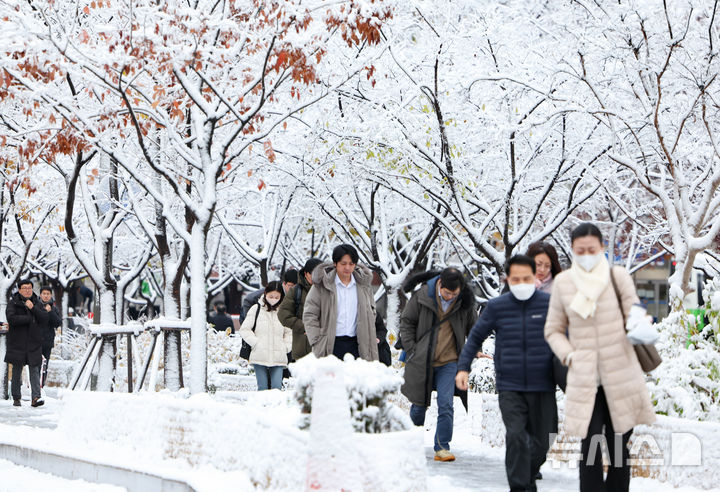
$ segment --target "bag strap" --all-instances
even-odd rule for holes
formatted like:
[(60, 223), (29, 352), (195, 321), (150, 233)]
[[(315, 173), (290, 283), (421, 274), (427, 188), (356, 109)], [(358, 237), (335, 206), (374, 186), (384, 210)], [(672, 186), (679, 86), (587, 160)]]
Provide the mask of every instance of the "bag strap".
[(612, 268), (611, 266), (610, 273), (610, 277), (611, 281), (618, 303), (623, 320), (623, 326), (625, 326), (627, 322), (622, 303), (620, 292), (618, 288), (617, 283), (613, 274)]
[(254, 305), (257, 307), (254, 319), (253, 328), (252, 326), (252, 331), (254, 334), (256, 327), (258, 318), (260, 310), (261, 309), (259, 304)]
[(295, 311), (296, 317), (299, 317), (301, 305), (302, 289), (298, 283), (297, 285), (293, 287), (294, 289)]

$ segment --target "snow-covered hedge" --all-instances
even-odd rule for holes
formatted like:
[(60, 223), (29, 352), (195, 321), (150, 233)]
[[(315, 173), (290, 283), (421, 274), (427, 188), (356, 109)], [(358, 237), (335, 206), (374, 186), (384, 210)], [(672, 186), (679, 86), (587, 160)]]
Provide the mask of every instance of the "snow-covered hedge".
[[(496, 391), (495, 373), (494, 360), (486, 358), (479, 358), (474, 360), (469, 377), (469, 387), (470, 391), (480, 393), (487, 393), (494, 394)], [(487, 354), (494, 354), (494, 335), (483, 344), (483, 352)]]
[(369, 362), (362, 359), (355, 360), (348, 354), (343, 362), (332, 356), (319, 359), (311, 354), (290, 365), (290, 370), (295, 380), (294, 389), (296, 397), (306, 418), (301, 425), (304, 429), (309, 427), (312, 405), (313, 387), (318, 370), (330, 368), (342, 376), (338, 379), (343, 380), (349, 401), (352, 424), (356, 432), (365, 433), (377, 433), (406, 430), (412, 427), (409, 417), (401, 410), (388, 400), (388, 396), (398, 392), (403, 380), (395, 370), (377, 362)]
[[(710, 324), (699, 332), (695, 329), (696, 321), (694, 317), (675, 310), (657, 326), (660, 333), (660, 339), (657, 345), (664, 362), (652, 373), (648, 385), (657, 412), (664, 415), (696, 420), (720, 422), (720, 346), (717, 335), (718, 319), (720, 308), (720, 280), (713, 280), (706, 285), (704, 296), (708, 301), (705, 307)], [(693, 333), (690, 337), (690, 345), (686, 347), (688, 339), (688, 328)]]

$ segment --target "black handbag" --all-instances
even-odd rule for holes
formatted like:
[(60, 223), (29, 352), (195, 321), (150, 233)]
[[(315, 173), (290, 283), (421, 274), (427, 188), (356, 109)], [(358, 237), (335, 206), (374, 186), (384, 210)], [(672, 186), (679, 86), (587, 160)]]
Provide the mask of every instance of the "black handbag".
[[(242, 338), (242, 344), (240, 352), (240, 357), (247, 360), (249, 359), (252, 349), (252, 347)], [(257, 321), (260, 310), (260, 306), (258, 304), (252, 328), (252, 332), (254, 333), (256, 328)]]

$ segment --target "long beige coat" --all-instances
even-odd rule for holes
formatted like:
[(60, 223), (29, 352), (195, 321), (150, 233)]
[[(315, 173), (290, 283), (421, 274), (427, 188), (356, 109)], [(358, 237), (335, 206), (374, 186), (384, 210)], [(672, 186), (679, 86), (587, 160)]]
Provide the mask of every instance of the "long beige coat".
[[(268, 311), (264, 304), (264, 295), (259, 302), (250, 308), (238, 334), (252, 347), (249, 363), (270, 367), (287, 366), (287, 355), (292, 349), (292, 330), (282, 325), (278, 319), (277, 310)], [(255, 332), (252, 331), (256, 313), (259, 308)]]
[[(654, 423), (655, 415), (645, 383), (645, 378), (632, 346), (627, 337), (616, 295), (611, 281), (598, 299), (595, 316), (583, 319), (568, 307), (577, 291), (569, 272), (564, 272), (555, 277), (545, 328), (545, 338), (557, 357), (562, 361), (573, 351), (567, 378), (565, 417), (565, 433), (585, 439), (593, 410), (598, 383), (603, 386), (606, 396), (615, 433), (625, 433), (637, 425)], [(631, 276), (623, 267), (614, 267), (613, 272), (621, 295), (624, 312), (628, 313), (632, 305), (639, 302)]]
[[(303, 323), (314, 354), (318, 357), (332, 355), (335, 341), (337, 318), (337, 298), (335, 282), (336, 271), (333, 263), (323, 263), (314, 269), (312, 275), (313, 285), (306, 298), (303, 314)], [(375, 305), (373, 291), (371, 284), (372, 274), (367, 267), (358, 265), (353, 273), (356, 282), (358, 299), (357, 318), (357, 335), (360, 358), (367, 360), (378, 360), (378, 346), (375, 327)]]

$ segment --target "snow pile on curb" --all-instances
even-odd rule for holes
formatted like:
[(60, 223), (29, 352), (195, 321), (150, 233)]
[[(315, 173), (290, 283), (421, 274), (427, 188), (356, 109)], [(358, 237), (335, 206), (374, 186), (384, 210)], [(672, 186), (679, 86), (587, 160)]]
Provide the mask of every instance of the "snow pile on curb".
[(261, 409), (216, 402), (204, 394), (185, 399), (164, 395), (137, 395), (112, 393), (66, 392), (62, 396), (65, 405), (56, 432), (68, 442), (78, 446), (113, 450), (150, 463), (160, 461), (180, 461), (179, 466), (203, 467), (210, 466), (223, 471), (243, 470), (252, 484), (261, 489), (284, 490), (296, 490), (303, 485), (302, 477), (298, 477), (296, 470), (304, 470), (306, 465), (307, 435), (292, 425), (298, 416), (297, 410), (285, 405), (268, 406)]
[[(63, 455), (92, 456), (96, 459), (139, 469), (153, 468), (185, 473), (191, 479), (215, 475), (217, 484), (222, 484), (224, 474), (237, 490), (297, 491), (305, 489), (310, 446), (310, 433), (299, 429), (300, 411), (290, 392), (270, 391), (251, 393), (242, 405), (218, 402), (206, 394), (183, 398), (181, 394), (130, 394), (64, 391), (61, 396), (64, 403), (57, 430), (43, 435), (37, 446), (47, 448), (48, 443), (62, 443)], [(359, 491), (414, 491), (426, 488), (426, 465), (421, 430), (413, 430), (380, 434), (349, 433), (350, 445), (356, 449), (355, 458), (362, 478)], [(25, 444), (32, 446), (35, 439), (27, 439)]]

